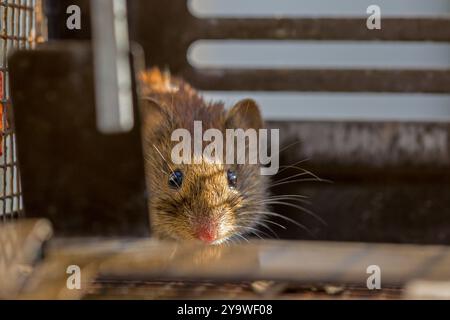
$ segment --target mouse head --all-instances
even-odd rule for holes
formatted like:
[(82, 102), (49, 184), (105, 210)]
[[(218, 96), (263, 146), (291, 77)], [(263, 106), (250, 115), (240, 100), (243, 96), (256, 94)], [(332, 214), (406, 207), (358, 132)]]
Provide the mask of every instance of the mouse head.
[[(203, 158), (199, 161), (193, 161), (189, 164), (175, 164), (171, 157), (172, 149), (177, 142), (170, 141), (173, 130), (180, 128), (190, 129), (194, 120), (200, 120), (207, 125), (202, 129), (214, 128), (222, 131), (225, 138), (225, 129), (259, 129), (263, 127), (263, 121), (258, 107), (253, 100), (242, 100), (227, 112), (220, 106), (200, 105), (204, 102), (198, 101), (200, 106), (179, 109), (160, 104), (154, 100), (144, 100), (143, 105), (143, 135), (148, 187), (150, 192), (149, 208), (153, 233), (158, 237), (179, 240), (199, 240), (208, 244), (218, 244), (233, 239), (243, 239), (245, 235), (257, 232), (256, 226), (266, 210), (264, 203), (267, 194), (265, 176), (260, 174), (260, 166), (256, 164), (228, 164)], [(224, 150), (225, 154), (231, 150)]]

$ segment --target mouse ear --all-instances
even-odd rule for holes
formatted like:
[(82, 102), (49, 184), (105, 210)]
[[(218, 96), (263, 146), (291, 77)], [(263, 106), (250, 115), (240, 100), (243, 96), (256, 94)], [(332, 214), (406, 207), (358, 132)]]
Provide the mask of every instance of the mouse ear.
[(229, 111), (226, 118), (226, 128), (235, 129), (239, 128), (246, 129), (252, 128), (257, 130), (263, 128), (264, 124), (259, 108), (256, 102), (252, 99), (243, 99), (233, 106)]
[(156, 100), (149, 98), (143, 98), (140, 102), (141, 115), (143, 130), (145, 136), (152, 135), (156, 134), (163, 124), (166, 117), (164, 110), (161, 106)]

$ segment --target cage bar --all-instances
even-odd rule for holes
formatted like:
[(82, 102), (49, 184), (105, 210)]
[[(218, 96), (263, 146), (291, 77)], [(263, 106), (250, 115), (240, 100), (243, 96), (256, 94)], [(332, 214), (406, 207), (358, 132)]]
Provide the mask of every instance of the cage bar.
[(0, 175), (0, 221), (5, 222), (21, 216), (23, 211), (22, 198), (18, 162), (16, 154), (16, 146), (12, 113), (12, 106), (10, 98), (9, 76), (8, 63), (7, 59), (13, 50), (20, 49), (28, 49), (33, 48), (37, 40), (36, 23), (36, 14), (41, 14), (42, 10), (36, 9), (42, 5), (42, 0), (2, 0), (0, 4), (0, 101), (1, 128), (0, 129), (1, 138)]

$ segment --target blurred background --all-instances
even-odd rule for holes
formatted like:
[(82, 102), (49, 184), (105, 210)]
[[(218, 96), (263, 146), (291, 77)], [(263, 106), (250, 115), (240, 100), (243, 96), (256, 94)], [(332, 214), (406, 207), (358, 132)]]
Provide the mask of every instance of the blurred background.
[[(446, 43), (402, 42), (376, 43), (368, 41), (251, 41), (198, 41), (191, 46), (189, 53), (189, 61), (196, 67), (230, 67), (283, 68), (417, 68), (448, 68), (450, 64), (450, 45)], [(379, 120), (429, 121), (450, 121), (450, 96), (422, 94), (409, 95), (403, 94), (296, 93), (292, 92), (277, 93), (219, 92), (207, 92), (206, 97), (223, 99), (230, 104), (245, 96), (251, 96), (258, 100), (266, 118), (281, 120), (295, 119), (352, 120), (374, 121)], [(378, 1), (362, 0), (355, 1), (347, 0), (338, 1), (334, 0), (282, 0), (278, 1), (264, 0), (233, 1), (210, 0), (191, 0), (189, 8), (198, 17), (270, 17), (274, 16), (287, 17), (350, 17), (370, 16), (365, 12), (370, 5), (375, 4), (380, 5), (382, 17), (435, 16), (448, 16), (450, 12), (450, 1), (444, 0), (382, 0)]]
[[(399, 285), (427, 276), (433, 280), (448, 279), (449, 249), (442, 245), (450, 244), (450, 52), (450, 0), (378, 0), (381, 11), (381, 30), (366, 30), (367, 9), (373, 1), (327, 0), (170, 0), (127, 0), (129, 33), (133, 48), (142, 48), (147, 68), (156, 65), (184, 78), (210, 99), (224, 100), (229, 107), (242, 97), (252, 97), (260, 104), (268, 127), (280, 130), (282, 171), (272, 179), (271, 194), (303, 196), (309, 198), (304, 210), (284, 204), (275, 204), (272, 209), (292, 221), (273, 219), (287, 228), (274, 228), (275, 238), (295, 240), (321, 240), (314, 242), (263, 242), (262, 248), (240, 246), (223, 260), (214, 247), (168, 257), (175, 267), (154, 263), (172, 249), (149, 239), (142, 158), (138, 127), (122, 139), (99, 133), (94, 123), (94, 87), (103, 81), (95, 80), (91, 44), (99, 45), (109, 59), (107, 47), (119, 45), (114, 29), (107, 36), (92, 40), (91, 23), (107, 18), (103, 28), (124, 18), (113, 11), (92, 13), (89, 0), (2, 0), (0, 4), (1, 53), (2, 153), (0, 160), (0, 222), (19, 221), (19, 230), (7, 223), (0, 226), (12, 229), (0, 235), (0, 266), (10, 266), (14, 273), (18, 263), (32, 268), (36, 261), (43, 262), (35, 275), (42, 285), (61, 298), (65, 288), (67, 259), (75, 261), (88, 273), (105, 256), (115, 257), (100, 271), (92, 272), (91, 298), (100, 298), (109, 292), (112, 297), (173, 297), (173, 291), (189, 296), (184, 283), (170, 284), (169, 295), (160, 295), (161, 281), (155, 285), (145, 280), (183, 270), (190, 278), (201, 279), (206, 271), (222, 280), (253, 279), (257, 268), (269, 267), (268, 280), (305, 281), (308, 297), (317, 297), (317, 289), (309, 283), (357, 284), (363, 295), (368, 294), (366, 266), (375, 262), (383, 267), (383, 277), (395, 290), (380, 292), (379, 298), (399, 297)], [(288, 284), (242, 283), (227, 289), (235, 297), (247, 292), (271, 296), (292, 291)], [(69, 30), (66, 25), (67, 7), (75, 4), (81, 7), (81, 30)], [(343, 288), (319, 289), (328, 296), (337, 292), (346, 298)], [(12, 279), (17, 290), (24, 287), (20, 281), (0, 272), (0, 280)], [(211, 297), (215, 294), (202, 285), (191, 289)], [(234, 257), (246, 257), (245, 264), (230, 263)], [(31, 256), (9, 248), (21, 245)], [(13, 64), (8, 58), (16, 49), (27, 49), (14, 55)], [(52, 223), (37, 222), (29, 218), (47, 218)], [(143, 242), (128, 241), (144, 235)], [(48, 266), (40, 259), (52, 257)], [(128, 60), (127, 46), (122, 57)], [(41, 246), (53, 236), (49, 246)], [(121, 90), (110, 90), (111, 97)], [(197, 267), (206, 260), (204, 270)], [(404, 246), (379, 243), (409, 244)], [(10, 85), (15, 84), (14, 96)]]
[[(288, 40), (282, 41), (254, 39), (250, 41), (240, 40), (198, 40), (191, 45), (188, 52), (188, 60), (194, 67), (275, 68), (323, 68), (395, 68), (418, 69), (448, 68), (450, 64), (450, 44), (442, 42), (412, 42), (396, 41), (384, 42), (362, 41), (342, 41)], [(298, 119), (341, 120), (361, 120), (365, 121), (388, 120), (417, 121), (437, 121), (444, 122), (450, 120), (450, 94), (409, 94), (363, 93), (251, 92), (209, 91), (204, 93), (207, 98), (224, 100), (230, 105), (241, 98), (250, 95), (259, 102), (267, 119), (286, 120)], [(264, 0), (229, 1), (219, 0), (188, 0), (188, 7), (192, 14), (200, 18), (257, 18), (280, 17), (296, 18), (307, 17), (368, 17), (366, 10), (374, 2), (369, 0), (352, 1), (348, 0), (282, 0), (278, 1)], [(447, 17), (450, 13), (450, 0), (380, 0), (375, 3), (381, 7), (381, 17)], [(89, 10), (86, 1), (48, 0), (47, 13), (55, 15), (55, 20), (50, 21), (50, 25), (65, 13), (62, 9), (73, 3), (79, 3), (85, 13)], [(85, 16), (82, 30), (69, 32), (50, 27), (50, 38), (88, 38), (90, 24), (89, 17)], [(146, 33), (151, 34), (159, 31), (147, 29)]]
[[(275, 206), (274, 210), (307, 226), (308, 232), (290, 224), (288, 230), (277, 230), (278, 237), (292, 239), (417, 243), (450, 243), (450, 146), (448, 122), (450, 118), (450, 45), (449, 26), (450, 0), (381, 0), (376, 2), (381, 10), (381, 30), (366, 30), (366, 21), (371, 1), (330, 0), (312, 1), (278, 0), (256, 0), (236, 1), (214, 0), (170, 1), (162, 8), (158, 1), (130, 0), (128, 4), (128, 20), (131, 40), (144, 50), (147, 67), (157, 65), (183, 77), (210, 99), (224, 100), (228, 106), (244, 97), (252, 97), (261, 105), (268, 127), (280, 129), (282, 149), (281, 163), (284, 167), (299, 164), (325, 180), (318, 181), (293, 181), (299, 170), (285, 170), (273, 180), (290, 182), (271, 189), (274, 194), (307, 195), (311, 202), (307, 209), (326, 221), (325, 225), (311, 215), (285, 206)], [(91, 14), (88, 0), (45, 0), (43, 4), (49, 42), (91, 40)], [(4, 189), (11, 193), (4, 201), (12, 211), (20, 206), (20, 193), (12, 177), (15, 160), (9, 160), (11, 164), (6, 175)], [(67, 6), (79, 4), (82, 14), (82, 29), (70, 30), (66, 28)]]

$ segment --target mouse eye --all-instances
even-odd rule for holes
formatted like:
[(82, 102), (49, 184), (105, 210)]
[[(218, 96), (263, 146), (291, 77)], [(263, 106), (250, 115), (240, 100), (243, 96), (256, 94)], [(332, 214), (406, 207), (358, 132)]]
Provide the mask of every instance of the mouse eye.
[(229, 170), (228, 169), (227, 174), (228, 181), (230, 188), (235, 188), (237, 183), (237, 176), (235, 172), (231, 170)]
[(169, 187), (174, 188), (172, 189), (177, 189), (181, 187), (183, 180), (183, 173), (179, 170), (177, 170), (173, 172), (170, 174), (168, 182)]

